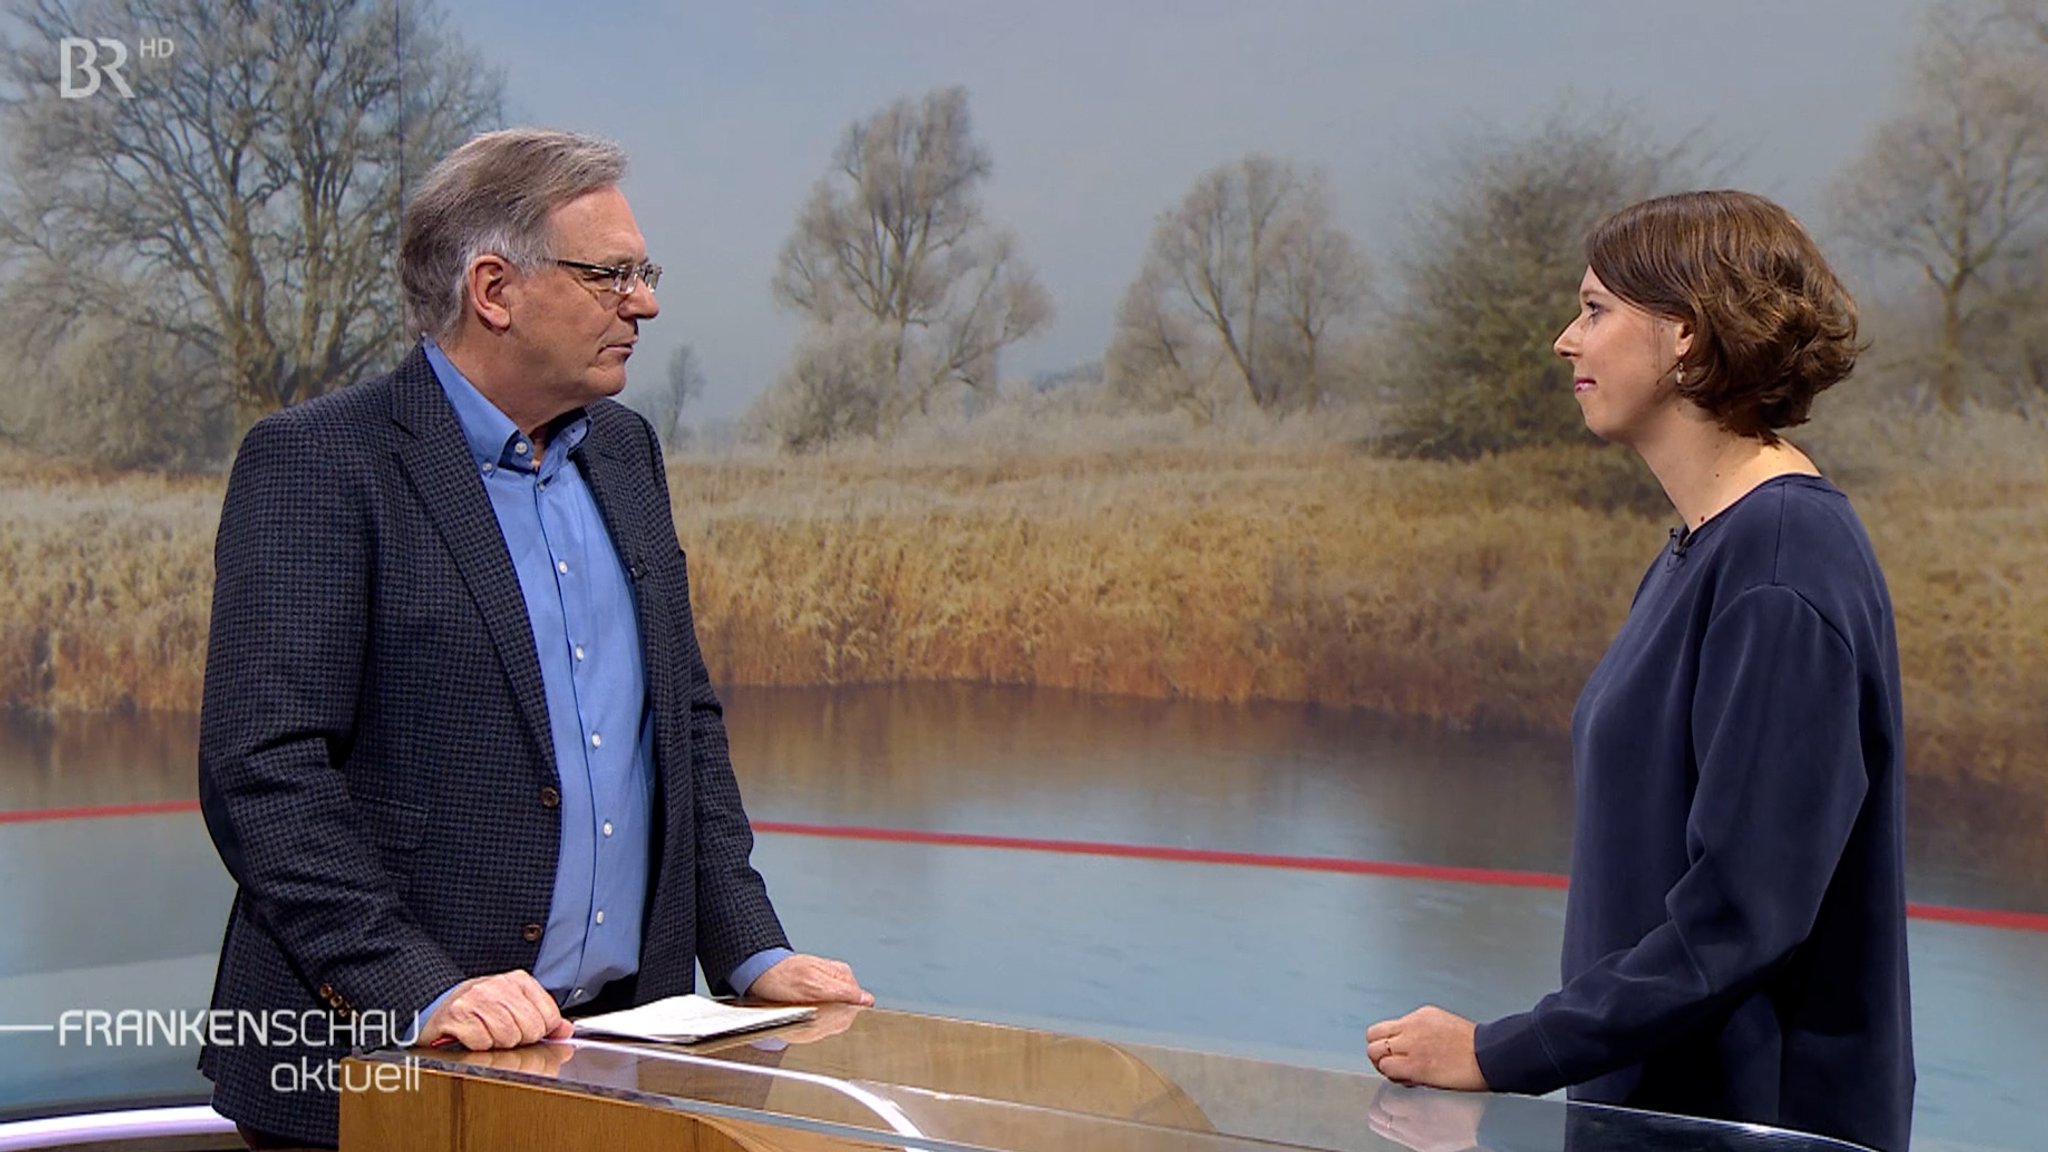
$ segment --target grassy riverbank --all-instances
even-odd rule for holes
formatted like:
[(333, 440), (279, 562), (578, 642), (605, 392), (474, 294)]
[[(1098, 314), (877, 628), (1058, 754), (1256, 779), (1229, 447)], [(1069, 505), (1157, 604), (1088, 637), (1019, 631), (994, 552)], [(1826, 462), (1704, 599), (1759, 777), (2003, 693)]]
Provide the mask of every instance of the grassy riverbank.
[[(707, 660), (721, 683), (802, 684), (951, 680), (1042, 684), (1090, 692), (1318, 701), (1469, 727), (1558, 730), (1673, 517), (1640, 500), (1639, 466), (1623, 454), (1533, 453), (1463, 465), (1384, 460), (1361, 453), (1344, 429), (1306, 424), (1192, 436), (1150, 423), (1065, 431), (1014, 419), (937, 431), (920, 440), (799, 459), (742, 453), (678, 459), (670, 471)], [(1983, 415), (1963, 422), (1866, 420), (1814, 434), (1815, 449), (1868, 521), (1897, 604), (1915, 775), (2048, 786), (2048, 502), (2048, 427)], [(17, 455), (0, 458), (0, 479), (16, 493), (0, 516), (0, 702), (39, 710), (192, 709), (198, 701), (220, 480), (95, 474)]]

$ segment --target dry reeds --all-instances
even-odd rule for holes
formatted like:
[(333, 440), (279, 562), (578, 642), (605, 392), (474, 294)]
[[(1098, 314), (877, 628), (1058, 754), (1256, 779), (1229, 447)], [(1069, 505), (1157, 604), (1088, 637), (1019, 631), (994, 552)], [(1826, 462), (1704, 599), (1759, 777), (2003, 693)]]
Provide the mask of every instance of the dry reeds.
[[(1067, 430), (995, 419), (899, 442), (795, 459), (741, 451), (674, 461), (671, 479), (706, 658), (720, 682), (783, 685), (943, 680), (1038, 684), (1101, 693), (1324, 702), (1470, 727), (1563, 731), (1580, 685), (1625, 613), (1629, 595), (1674, 517), (1642, 502), (1630, 458), (1532, 452), (1466, 464), (1388, 461), (1358, 451), (1351, 430), (1308, 421), (1190, 433), (1145, 421)], [(2039, 421), (1979, 414), (1964, 421), (1858, 419), (1814, 431), (1816, 454), (1857, 502), (1892, 583), (1907, 683), (1911, 768), (1922, 776), (2048, 785), (2048, 572), (2048, 433)], [(219, 483), (65, 473), (19, 457), (0, 460), (0, 478), (17, 492), (0, 516), (0, 564), (11, 592), (0, 612), (0, 701), (34, 709), (193, 709), (198, 701)]]

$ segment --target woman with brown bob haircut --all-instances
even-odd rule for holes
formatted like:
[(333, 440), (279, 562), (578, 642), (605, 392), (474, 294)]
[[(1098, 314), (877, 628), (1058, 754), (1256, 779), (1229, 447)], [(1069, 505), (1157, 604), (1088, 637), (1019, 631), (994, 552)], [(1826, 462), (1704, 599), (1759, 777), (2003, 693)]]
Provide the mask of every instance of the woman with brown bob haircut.
[(1456, 1089), (1540, 1093), (1571, 1085), (1571, 1098), (1807, 1131), (1901, 1152), (1908, 1144), (1914, 1086), (1904, 897), (1901, 692), (1891, 599), (1867, 535), (1847, 500), (1780, 431), (1804, 422), (1816, 394), (1848, 377), (1858, 354), (1856, 306), (1803, 228), (1777, 204), (1747, 193), (1717, 190), (1650, 199), (1606, 218), (1589, 236), (1579, 313), (1554, 344), (1574, 368), (1574, 394), (1592, 431), (1641, 455), (1684, 520), (1642, 580), (1625, 623), (1587, 682), (1572, 716), (1576, 823), (1560, 987), (1527, 1011), (1481, 1025), (1431, 1006), (1368, 1029), (1368, 1057), (1392, 1081)]

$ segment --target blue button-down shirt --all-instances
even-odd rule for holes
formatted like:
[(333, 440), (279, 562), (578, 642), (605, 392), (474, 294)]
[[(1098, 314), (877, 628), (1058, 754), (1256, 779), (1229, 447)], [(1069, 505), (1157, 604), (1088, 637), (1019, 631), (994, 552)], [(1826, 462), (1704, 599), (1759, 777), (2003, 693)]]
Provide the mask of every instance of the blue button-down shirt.
[[(550, 914), (532, 975), (567, 1009), (593, 999), (605, 983), (636, 971), (648, 883), (654, 777), (653, 727), (635, 607), (628, 578), (592, 493), (571, 455), (590, 429), (589, 418), (580, 414), (555, 428), (542, 461), (532, 441), (465, 378), (431, 340), (424, 348), (463, 431), (509, 552), (533, 630), (559, 779), (561, 842)], [(750, 958), (728, 978), (741, 991), (789, 951), (775, 948)]]

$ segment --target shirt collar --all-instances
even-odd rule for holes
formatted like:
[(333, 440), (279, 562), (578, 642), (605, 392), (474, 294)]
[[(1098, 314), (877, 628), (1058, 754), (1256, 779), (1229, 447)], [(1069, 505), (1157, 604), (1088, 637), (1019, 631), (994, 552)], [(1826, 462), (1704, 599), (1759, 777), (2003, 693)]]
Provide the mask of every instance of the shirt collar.
[[(469, 381), (430, 337), (422, 338), (422, 347), (437, 379), (454, 410), (471, 453), (479, 464), (532, 471), (532, 443), (519, 427)], [(589, 429), (588, 414), (579, 409), (555, 421), (548, 439), (550, 461), (565, 457), (579, 446)]]

